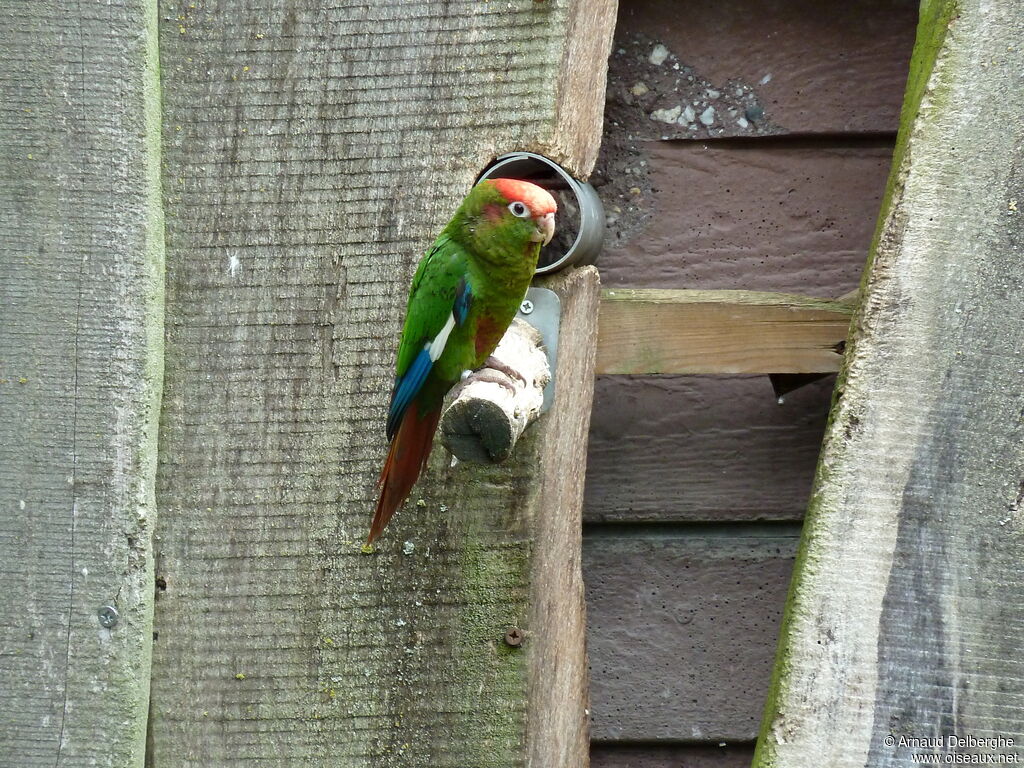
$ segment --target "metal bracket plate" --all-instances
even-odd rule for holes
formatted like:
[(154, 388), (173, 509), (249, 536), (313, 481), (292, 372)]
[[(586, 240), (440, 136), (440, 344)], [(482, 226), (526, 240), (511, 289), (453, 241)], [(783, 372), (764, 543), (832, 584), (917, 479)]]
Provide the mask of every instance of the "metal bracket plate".
[(553, 291), (545, 288), (530, 287), (516, 317), (530, 324), (540, 332), (551, 372), (551, 378), (544, 390), (541, 413), (548, 411), (553, 403), (556, 376), (561, 307), (559, 296)]

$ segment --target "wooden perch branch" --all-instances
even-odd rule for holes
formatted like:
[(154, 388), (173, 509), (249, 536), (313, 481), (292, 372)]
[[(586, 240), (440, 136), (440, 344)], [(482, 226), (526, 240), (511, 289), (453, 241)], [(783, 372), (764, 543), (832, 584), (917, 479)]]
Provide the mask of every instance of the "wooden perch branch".
[(658, 374), (828, 373), (838, 370), (852, 311), (849, 301), (821, 299), (784, 294), (741, 291), (656, 290), (612, 289), (602, 291), (599, 326), (597, 374)]
[(508, 458), (521, 434), (539, 415), (543, 401), (543, 391), (551, 376), (546, 355), (542, 347), (540, 332), (524, 321), (516, 319), (495, 350), (494, 358), (521, 376), (521, 381), (496, 368), (485, 368), (473, 374), (457, 389), (455, 395), (442, 416), (441, 439), (446, 448), (460, 460), (497, 463)]

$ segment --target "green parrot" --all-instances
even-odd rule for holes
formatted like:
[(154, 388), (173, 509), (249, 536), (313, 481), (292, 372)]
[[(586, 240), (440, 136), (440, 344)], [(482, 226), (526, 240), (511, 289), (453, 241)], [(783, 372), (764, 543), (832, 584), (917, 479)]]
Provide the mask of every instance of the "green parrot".
[(446, 393), (468, 373), (486, 364), (504, 370), (490, 356), (515, 316), (536, 270), (540, 248), (552, 240), (556, 202), (548, 191), (526, 181), (502, 178), (483, 180), (471, 190), (449, 222), (421, 260), (411, 286), (406, 316), (397, 355), (396, 376), (385, 429), (391, 445), (379, 480), (380, 494), (367, 543), (375, 541), (411, 490), (428, 459)]

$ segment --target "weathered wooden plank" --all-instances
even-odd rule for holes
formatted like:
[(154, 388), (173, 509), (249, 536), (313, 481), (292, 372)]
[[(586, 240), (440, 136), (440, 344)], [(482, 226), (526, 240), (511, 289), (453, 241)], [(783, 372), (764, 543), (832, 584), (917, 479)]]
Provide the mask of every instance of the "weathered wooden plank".
[[(754, 285), (742, 279), (758, 269), (765, 245), (780, 246), (779, 259), (803, 252), (808, 242), (786, 247), (795, 234), (819, 231), (818, 243), (827, 246), (849, 220), (861, 225), (866, 250), (888, 164), (887, 156), (865, 179), (866, 164), (838, 172), (813, 195), (803, 196), (829, 162), (827, 154), (810, 162), (799, 157), (747, 152), (732, 156), (733, 169), (715, 163), (708, 176), (686, 172), (672, 183), (662, 173), (664, 139), (701, 140), (716, 139), (709, 152), (735, 150), (753, 138), (762, 149), (767, 135), (779, 134), (777, 147), (849, 151), (854, 157), (892, 140), (912, 45), (917, 3), (912, 0), (875, 0), (854, 4), (811, 0), (690, 2), (683, 13), (672, 0), (635, 0), (622, 4), (610, 66), (605, 135), (595, 177), (614, 220), (612, 232), (627, 241), (651, 216), (668, 225), (669, 241), (701, 234), (696, 248), (725, 246), (697, 263), (714, 272), (717, 265), (741, 281), (734, 284), (694, 284), (691, 274), (676, 282), (664, 282), (681, 276), (673, 260), (652, 267), (649, 252), (632, 269), (651, 282), (622, 281), (618, 274), (603, 275), (606, 285), (716, 288), (751, 288), (823, 295), (831, 276), (839, 274), (848, 290), (854, 284), (864, 257), (855, 242), (831, 244), (840, 251), (852, 250), (853, 261), (823, 257), (807, 275), (793, 264), (777, 271), (769, 254), (769, 272), (783, 271), (785, 285)], [(703, 216), (720, 199), (726, 211), (709, 230)], [(657, 205), (660, 195), (651, 190), (677, 190), (669, 205)], [(774, 226), (794, 211), (794, 227)], [(676, 256), (690, 270), (686, 248)], [(757, 254), (752, 264), (735, 261)], [(744, 243), (731, 254), (732, 240)]]
[[(821, 139), (763, 139), (764, 145), (647, 141), (609, 108), (599, 169), (608, 182), (600, 188), (612, 222), (600, 265), (605, 289), (650, 288), (761, 290), (835, 297), (854, 288), (870, 243), (891, 153), (887, 140), (852, 140), (841, 136)], [(599, 380), (591, 442), (586, 512), (589, 519), (728, 519), (800, 518), (820, 444), (828, 393), (828, 384), (791, 394), (782, 410), (771, 403), (767, 382), (738, 379), (711, 380), (664, 376)], [(803, 22), (756, 16), (767, 9), (762, 4), (718, 4), (731, 22), (706, 23), (709, 30), (729, 23), (733, 40), (746, 19), (763, 40), (786, 39), (791, 25), (815, 45)], [(813, 19), (829, 13), (846, 20), (827, 37), (833, 42), (856, 38), (875, 17), (851, 21), (846, 8), (804, 9)], [(745, 53), (745, 46), (722, 45), (711, 32), (691, 36), (691, 43), (726, 58)], [(910, 33), (913, 25), (897, 14), (881, 14), (893, 35)], [(848, 56), (852, 69), (846, 83), (871, 81), (862, 59)], [(674, 12), (654, 16), (662, 26), (698, 24)], [(630, 14), (648, 14), (637, 2), (622, 7), (618, 35)], [(713, 4), (697, 4), (693, 14), (714, 13)], [(612, 58), (610, 82), (614, 92), (616, 59)], [(664, 456), (672, 458), (673, 471), (664, 471)], [(864, 111), (863, 103), (849, 113)]]
[(764, 692), (768, 689), (772, 657), (799, 532), (793, 526), (751, 526), (609, 527), (589, 528), (584, 537), (584, 571), (587, 587), (588, 647), (591, 663), (592, 737), (597, 741), (750, 741), (756, 735)]
[(777, 403), (767, 377), (723, 377), (667, 376), (650, 377), (600, 376), (597, 380), (591, 429), (584, 514), (587, 522), (621, 522), (763, 520), (800, 520), (806, 508), (831, 398), (832, 379), (817, 382), (787, 395), (782, 406)]
[[(1024, 686), (1023, 519), (1021, 509), (1024, 463), (1021, 418), (1024, 408), (1024, 314), (1006, 308), (1024, 306), (1024, 279), (1020, 259), (1024, 225), (1018, 202), (1024, 197), (1024, 128), (1020, 97), (1024, 5), (937, 1), (925, 2), (889, 194), (851, 338), (807, 522), (755, 765), (908, 766), (922, 763), (913, 753), (931, 753), (941, 762), (984, 759), (1018, 763), (1024, 755)], [(1012, 746), (957, 749), (949, 745), (948, 736), (1013, 739)], [(912, 748), (907, 739), (941, 739), (942, 747)]]
[(706, 291), (606, 289), (602, 297), (598, 344), (597, 372), (605, 374), (661, 374), (825, 373), (837, 371), (852, 309), (848, 303), (792, 295), (747, 291)]
[(664, 746), (620, 746), (608, 744), (595, 744), (591, 750), (591, 768), (749, 768), (753, 750), (752, 746), (745, 745), (703, 746), (678, 745)]
[(554, 406), (539, 425), (542, 444), (535, 480), (539, 494), (526, 511), (535, 518), (531, 531), (534, 543), (528, 626), (534, 634), (528, 684), (527, 764), (533, 768), (585, 766), (588, 749), (588, 707), (585, 600), (582, 572), (582, 511), (587, 455), (587, 442), (594, 387), (595, 345), (599, 292), (597, 272), (591, 266), (545, 282), (560, 293), (562, 309)]
[[(912, 46), (918, 4), (912, 0), (870, 0), (853, 5), (835, 0), (699, 0), (687, 3), (683, 12), (674, 0), (632, 0), (621, 5), (616, 31), (615, 52), (610, 62), (608, 119), (647, 139), (666, 134), (695, 137), (793, 133), (895, 132)], [(689, 106), (694, 112), (687, 124), (670, 126), (650, 118), (652, 111)], [(697, 119), (709, 105), (716, 111), (709, 127)], [(751, 107), (762, 109), (763, 115), (748, 121), (745, 114)], [(658, 64), (650, 58), (660, 44), (666, 57)]]
[(613, 179), (624, 180), (600, 188), (612, 222), (600, 262), (603, 287), (757, 290), (816, 296), (839, 296), (856, 286), (870, 243), (891, 159), (891, 141), (851, 145), (780, 142), (763, 144), (729, 145), (699, 142), (648, 142), (638, 145), (638, 154), (628, 154), (615, 161)]
[[(178, 765), (224, 766), (263, 761), (279, 765), (468, 766), (559, 765), (523, 755), (582, 750), (585, 702), (579, 696), (583, 634), (539, 611), (564, 611), (565, 622), (580, 622), (579, 585), (537, 595), (550, 576), (548, 546), (565, 546), (557, 565), (578, 582), (579, 559), (565, 539), (534, 539), (557, 516), (578, 520), (570, 481), (580, 482), (581, 468), (566, 468), (563, 488), (538, 473), (556, 422), (570, 435), (586, 427), (553, 410), (525, 433), (512, 460), (496, 468), (452, 467), (441, 449), (409, 504), (397, 514), (374, 555), (361, 553), (386, 445), (382, 425), (393, 374), (394, 347), (415, 262), (484, 164), (496, 154), (519, 147), (546, 152), (585, 175), (596, 153), (614, 2), (341, 4), (253, 2), (166, 6), (161, 34), (167, 145), (169, 364), (159, 480), (161, 521), (159, 573), (168, 586), (158, 600), (150, 758), (156, 768)], [(590, 270), (564, 297), (568, 307), (596, 300), (596, 278)], [(552, 658), (570, 659), (549, 690), (538, 691), (534, 675)], [(511, 624), (528, 633), (518, 650), (502, 641)], [(588, 383), (556, 406), (578, 412)], [(588, 88), (563, 88), (583, 76)]]
[[(0, 591), (0, 740), (3, 764), (22, 766), (143, 766), (152, 631), (154, 484), (162, 359), (162, 221), (159, 194), (159, 111), (155, 6), (148, 2), (112, 2), (98, 10), (85, 5), (73, 13), (57, 2), (21, 3), (0, 28), (0, 288)], [(98, 611), (108, 605), (118, 613), (117, 624), (101, 625)]]

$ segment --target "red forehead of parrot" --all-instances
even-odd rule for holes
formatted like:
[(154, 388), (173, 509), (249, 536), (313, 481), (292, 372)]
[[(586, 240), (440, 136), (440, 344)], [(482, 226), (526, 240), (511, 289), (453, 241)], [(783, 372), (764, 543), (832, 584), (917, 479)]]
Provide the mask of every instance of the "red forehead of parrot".
[(535, 184), (525, 181), (503, 178), (487, 179), (508, 202), (522, 202), (528, 207), (533, 217), (542, 216), (549, 213), (554, 213), (557, 209), (556, 201), (549, 192)]

